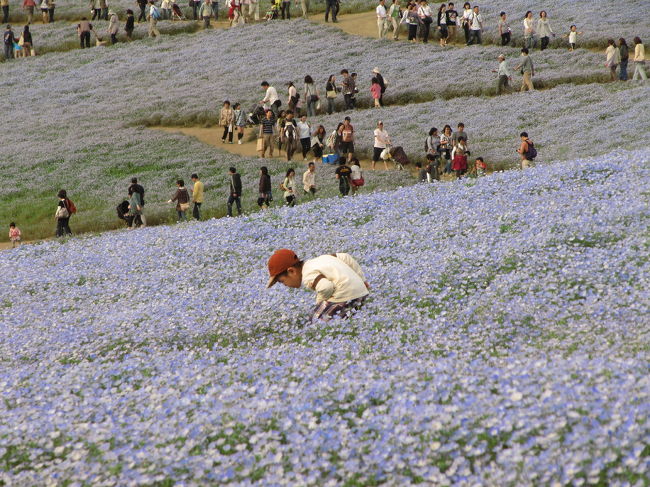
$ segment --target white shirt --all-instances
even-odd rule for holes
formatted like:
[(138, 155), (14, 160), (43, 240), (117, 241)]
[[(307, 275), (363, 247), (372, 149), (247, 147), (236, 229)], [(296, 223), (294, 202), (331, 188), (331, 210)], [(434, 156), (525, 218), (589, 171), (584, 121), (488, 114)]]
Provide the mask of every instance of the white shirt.
[[(368, 295), (368, 291), (365, 285), (366, 279), (364, 274), (356, 260), (346, 253), (337, 253), (336, 256), (330, 255), (324, 255), (304, 262), (302, 270), (302, 285), (317, 292), (316, 303), (326, 301), (336, 303), (345, 302)], [(318, 279), (322, 274), (323, 278)]]
[(510, 77), (511, 75), (508, 68), (506, 60), (503, 60), (499, 65), (498, 72), (498, 76), (506, 76)]
[(482, 18), (481, 14), (476, 14), (472, 12), (471, 23), (470, 29), (473, 30), (481, 30)]
[(634, 61), (637, 62), (641, 62), (645, 61), (645, 49), (643, 44), (641, 43), (635, 45), (635, 52)]
[(312, 172), (308, 169), (303, 175), (303, 186), (305, 191), (308, 192), (313, 185), (315, 188), (315, 172), (316, 171)]
[(574, 44), (576, 43), (577, 37), (577, 31), (570, 31), (569, 36), (569, 43)]
[(377, 17), (381, 19), (386, 18), (387, 13), (386, 10), (385, 6), (384, 6), (380, 4), (376, 7), (376, 11)]
[(362, 172), (360, 166), (355, 165), (354, 163), (351, 167), (351, 179), (354, 180), (360, 179), (362, 176)]
[(301, 139), (306, 138), (310, 138), (311, 136), (310, 126), (309, 126), (308, 122), (297, 121), (297, 127), (300, 140)]
[(386, 143), (389, 139), (389, 137), (387, 132), (388, 131), (377, 128), (374, 131), (374, 147), (381, 148), (383, 149), (386, 148)]
[(266, 91), (265, 96), (263, 100), (264, 104), (269, 106), (273, 104), (274, 102), (278, 100), (278, 95), (276, 90), (273, 86), (269, 86)]
[(524, 33), (527, 37), (528, 36), (532, 35), (534, 32), (534, 23), (533, 19), (531, 19), (525, 18), (523, 22), (524, 26)]
[(418, 14), (421, 18), (430, 17), (432, 16), (432, 14), (430, 6), (428, 4), (424, 7), (420, 6), (418, 9)]

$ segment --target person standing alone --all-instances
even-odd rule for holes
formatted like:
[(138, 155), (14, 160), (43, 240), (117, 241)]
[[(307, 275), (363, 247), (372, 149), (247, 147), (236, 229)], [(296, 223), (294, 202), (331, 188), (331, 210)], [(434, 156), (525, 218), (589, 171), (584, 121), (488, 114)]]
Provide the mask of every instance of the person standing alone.
[(194, 203), (193, 210), (193, 217), (197, 220), (201, 220), (201, 206), (204, 200), (204, 185), (199, 179), (198, 175), (195, 173), (191, 175), (191, 179), (193, 183), (192, 194), (192, 198)]
[(229, 217), (232, 217), (232, 206), (234, 202), (237, 206), (238, 214), (241, 215), (242, 213), (241, 204), (242, 184), (240, 174), (237, 172), (235, 167), (229, 167), (230, 185), (229, 187), (230, 193), (227, 203), (227, 213)]

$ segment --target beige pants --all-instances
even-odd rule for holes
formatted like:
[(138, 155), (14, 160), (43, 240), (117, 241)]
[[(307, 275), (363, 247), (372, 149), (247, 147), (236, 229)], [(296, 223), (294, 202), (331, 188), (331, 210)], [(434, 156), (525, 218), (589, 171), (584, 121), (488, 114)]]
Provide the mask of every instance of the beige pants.
[(256, 21), (258, 21), (260, 17), (259, 16), (259, 1), (255, 1), (254, 4), (252, 1), (249, 5), (249, 17), (253, 18)]
[(160, 33), (156, 27), (157, 21), (156, 19), (150, 18), (149, 22), (149, 26), (148, 33), (149, 37), (160, 36)]
[(384, 18), (377, 18), (378, 37), (381, 39), (385, 36), (387, 30), (386, 19)]
[(393, 31), (393, 37), (396, 41), (397, 40), (399, 36), (400, 26), (400, 20), (393, 17), (391, 17), (390, 20), (392, 25)]
[(532, 81), (530, 72), (524, 72), (523, 75), (522, 81), (521, 92), (528, 90), (534, 91), (534, 87)]
[(274, 139), (274, 138), (273, 134), (264, 134), (262, 135), (263, 143), (263, 147), (261, 151), (260, 150), (260, 155), (261, 157), (265, 157), (265, 155), (268, 148), (270, 152), (270, 157), (273, 157)]
[(309, 0), (301, 0), (301, 6), (303, 18), (307, 18), (309, 7)]
[(529, 168), (530, 166), (531, 161), (524, 159), (522, 159), (521, 162), (521, 168), (524, 169)]

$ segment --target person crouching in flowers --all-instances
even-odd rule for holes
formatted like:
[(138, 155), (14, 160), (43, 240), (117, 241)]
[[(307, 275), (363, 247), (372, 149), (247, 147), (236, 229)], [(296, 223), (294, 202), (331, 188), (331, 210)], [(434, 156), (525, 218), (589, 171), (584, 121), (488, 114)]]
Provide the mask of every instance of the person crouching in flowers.
[(277, 281), (290, 288), (298, 288), (302, 286), (316, 292), (316, 306), (311, 315), (311, 321), (322, 320), (326, 321), (335, 316), (346, 318), (362, 306), (368, 296), (370, 287), (361, 268), (356, 260), (347, 253), (339, 253), (324, 255), (304, 261), (300, 260), (294, 252), (288, 249), (279, 249), (270, 258), (268, 262), (269, 277), (267, 288), (272, 287)]

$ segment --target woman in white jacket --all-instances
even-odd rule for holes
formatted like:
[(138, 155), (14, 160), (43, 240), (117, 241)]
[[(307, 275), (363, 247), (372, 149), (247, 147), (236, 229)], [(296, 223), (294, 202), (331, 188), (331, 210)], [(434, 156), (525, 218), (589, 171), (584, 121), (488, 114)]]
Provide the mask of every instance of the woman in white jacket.
[(117, 35), (119, 28), (119, 20), (117, 15), (112, 9), (109, 13), (109, 23), (108, 32), (110, 35), (112, 45), (113, 44), (117, 43)]
[(537, 34), (539, 35), (541, 43), (541, 50), (545, 50), (548, 46), (550, 41), (550, 37), (555, 35), (550, 25), (547, 15), (546, 11), (540, 11), (540, 17), (537, 22)]
[(617, 72), (616, 74), (617, 67), (620, 62), (620, 52), (618, 48), (617, 48), (613, 39), (608, 39), (608, 46), (605, 53), (606, 55), (606, 59), (605, 66), (610, 69), (610, 81), (617, 81)]

